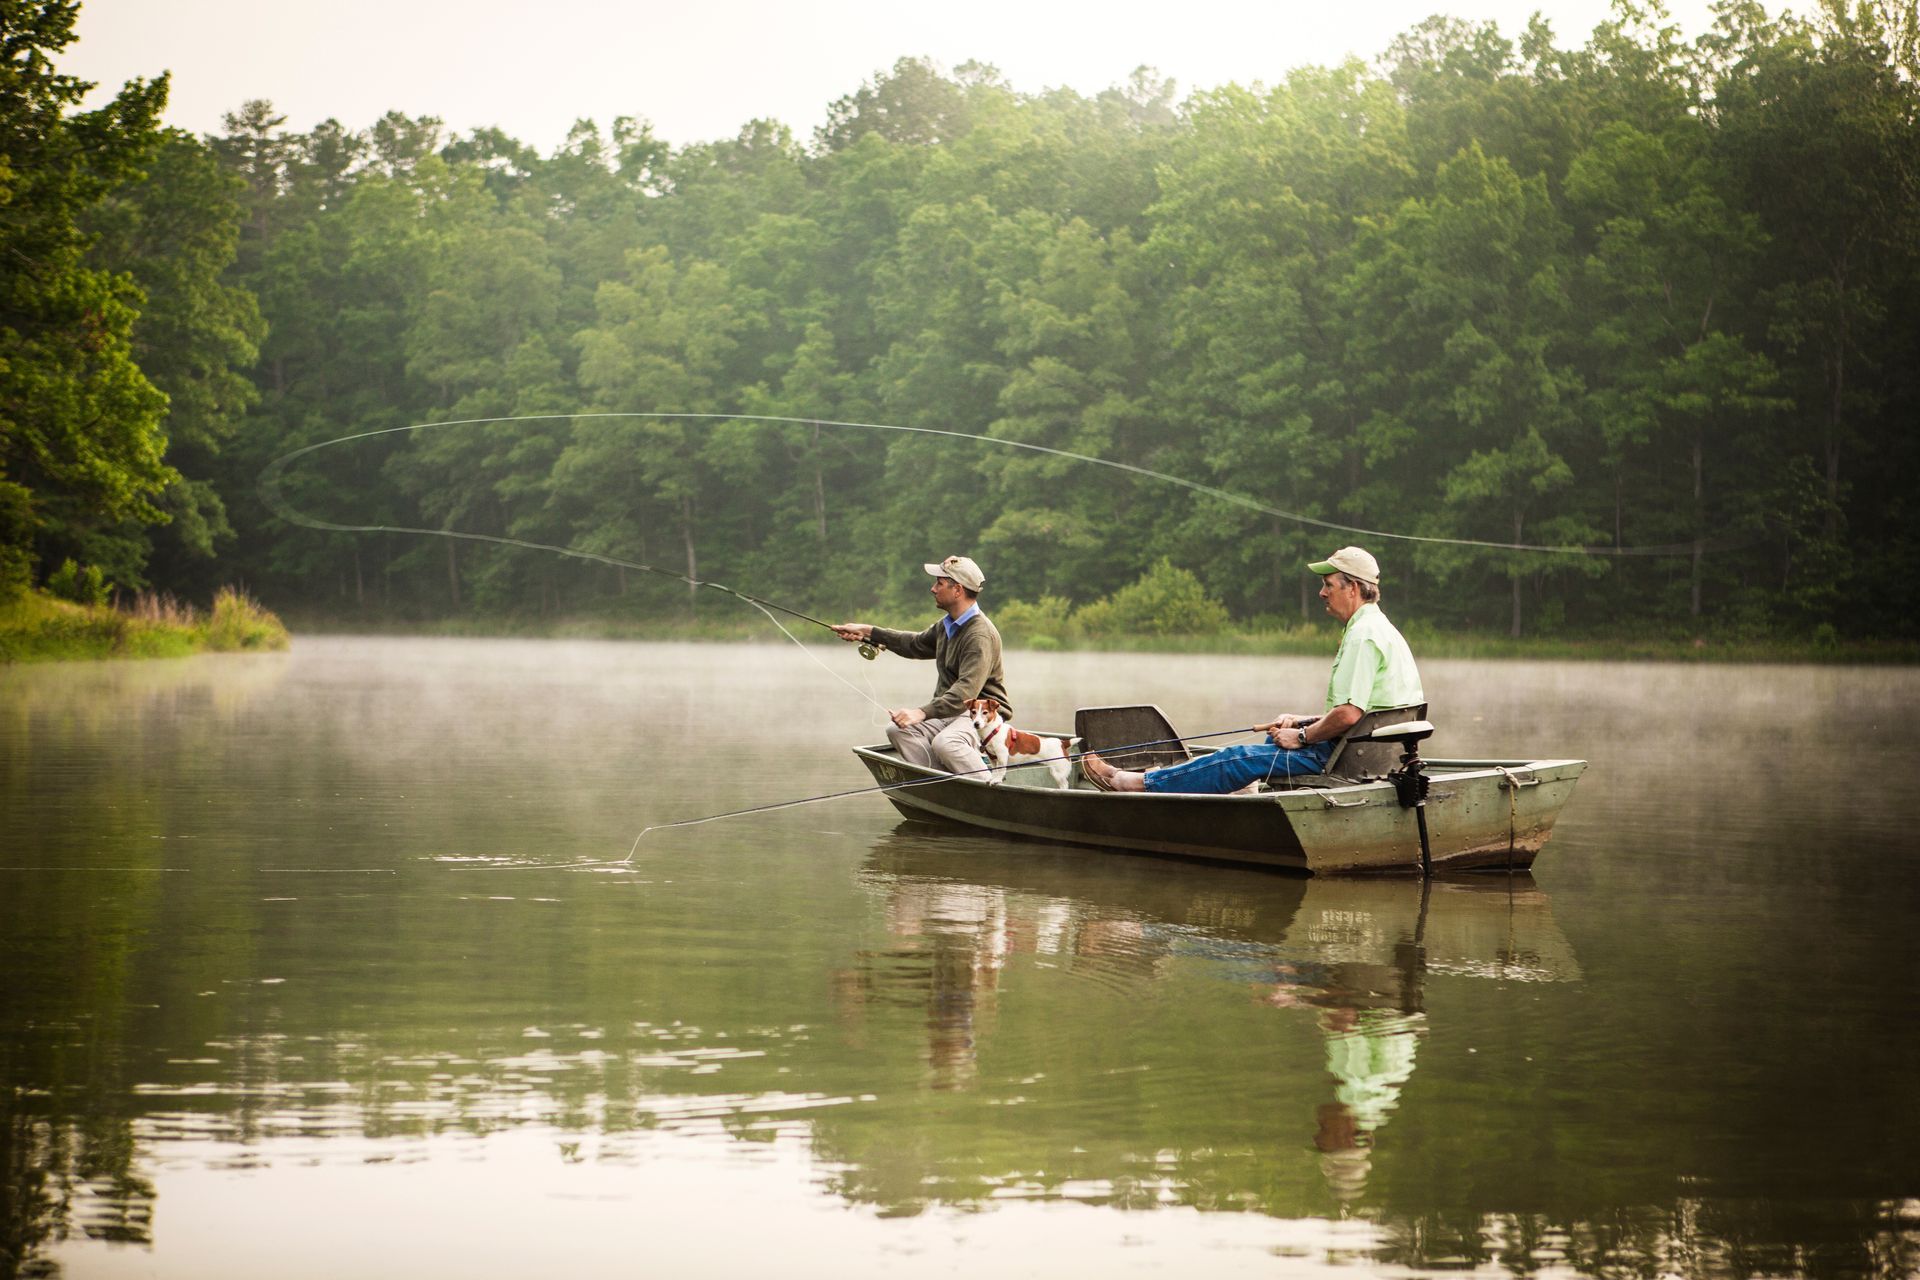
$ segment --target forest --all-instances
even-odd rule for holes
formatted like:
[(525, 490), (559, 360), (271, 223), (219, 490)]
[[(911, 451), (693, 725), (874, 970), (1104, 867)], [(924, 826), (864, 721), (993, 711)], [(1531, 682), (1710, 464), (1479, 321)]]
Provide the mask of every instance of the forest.
[[(1589, 34), (1434, 17), (1367, 62), (1275, 69), (1272, 83), (1182, 89), (1147, 67), (1102, 94), (1015, 91), (991, 66), (904, 59), (834, 102), (811, 137), (762, 119), (721, 140), (671, 143), (638, 118), (583, 122), (549, 155), (492, 128), (454, 135), (430, 116), (293, 130), (266, 100), (237, 104), (216, 136), (164, 127), (167, 76), (131, 82), (97, 108), (58, 66), (79, 6), (71, 0), (0, 1), (0, 595), (92, 573), (106, 589), (201, 598), (237, 582), (277, 609), (339, 625), (678, 619), (740, 607), (661, 575), (480, 540), (319, 529), (300, 522), (452, 531), (630, 560), (837, 617), (925, 608), (923, 561), (969, 553), (987, 570), (986, 606), (1017, 646), (1024, 635), (1295, 624), (1321, 616), (1306, 562), (1355, 541), (1381, 558), (1388, 612), (1431, 629), (1522, 636), (1644, 633), (1909, 638), (1919, 634), (1920, 367), (1920, 33), (1912, 0), (1830, 0), (1803, 17), (1720, 0), (1710, 32), (1685, 37), (1658, 5), (1623, 1)], [(278, 458), (350, 436), (286, 464), (270, 502), (259, 479)]]

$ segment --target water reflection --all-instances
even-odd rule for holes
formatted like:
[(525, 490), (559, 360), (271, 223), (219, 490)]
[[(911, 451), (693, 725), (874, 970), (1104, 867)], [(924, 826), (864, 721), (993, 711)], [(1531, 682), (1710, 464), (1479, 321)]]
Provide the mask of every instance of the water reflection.
[[(1245, 984), (1265, 1007), (1305, 1015), (1318, 1032), (1330, 1095), (1306, 1105), (1320, 1176), (1343, 1211), (1366, 1197), (1372, 1152), (1414, 1070), (1428, 1024), (1425, 989), (1432, 974), (1515, 982), (1572, 982), (1581, 975), (1571, 947), (1554, 922), (1546, 895), (1526, 876), (1415, 883), (1324, 879), (1304, 881), (1220, 868), (1042, 851), (908, 821), (876, 843), (865, 878), (883, 897), (891, 947), (860, 951), (834, 983), (843, 1019), (863, 1037), (867, 1011), (876, 1002), (915, 1007), (923, 1013), (929, 1088), (966, 1089), (977, 1081), (982, 1041), (993, 1033), (1004, 975), (1015, 958), (1099, 974), (1102, 981), (1142, 990), (1194, 966), (1213, 979)], [(1210, 1178), (1186, 1177), (1182, 1152), (1160, 1151), (1151, 1202), (1188, 1203), (1195, 1186), (1217, 1202), (1222, 1189)], [(1225, 1201), (1246, 1202), (1252, 1192), (1230, 1191)], [(1010, 1193), (1004, 1180), (992, 1188), (998, 1198)]]
[(1321, 881), (1311, 884), (1297, 933), (1306, 956), (1284, 955), (1274, 962), (1275, 985), (1266, 1002), (1276, 1007), (1312, 1010), (1326, 1045), (1326, 1071), (1335, 1083), (1333, 1098), (1316, 1107), (1314, 1142), (1328, 1186), (1345, 1207), (1363, 1200), (1378, 1133), (1391, 1117), (1416, 1066), (1420, 1045), (1429, 1032), (1425, 990), (1429, 976), (1436, 973), (1510, 981), (1555, 982), (1576, 980), (1580, 974), (1569, 945), (1553, 921), (1547, 899), (1526, 876), (1408, 885)]
[[(756, 714), (795, 679), (775, 652), (723, 664), (698, 646), (507, 646), (357, 641), (313, 644), (267, 660), (0, 673), (0, 1275), (122, 1266), (193, 1275), (230, 1240), (279, 1247), (286, 1204), (311, 1194), (314, 1222), (353, 1220), (420, 1195), (457, 1210), (473, 1176), (490, 1177), (523, 1235), (606, 1242), (641, 1219), (682, 1246), (689, 1273), (740, 1203), (786, 1203), (794, 1233), (739, 1257), (743, 1273), (829, 1239), (881, 1267), (915, 1247), (1000, 1240), (1012, 1271), (1077, 1225), (1100, 1243), (1067, 1261), (1103, 1271), (1149, 1237), (1172, 1272), (1234, 1240), (1255, 1263), (1499, 1274), (1908, 1276), (1916, 1272), (1919, 1115), (1911, 1101), (1914, 866), (1904, 812), (1832, 782), (1853, 728), (1826, 729), (1825, 710), (1884, 698), (1884, 672), (1770, 684), (1736, 672), (1585, 672), (1437, 667), (1433, 681), (1490, 717), (1449, 720), (1450, 751), (1591, 740), (1594, 780), (1534, 883), (1314, 882), (904, 826), (875, 798), (648, 838), (628, 875), (464, 868), (625, 855), (638, 825), (846, 786), (860, 710), (796, 726), (807, 750), (768, 754)], [(1058, 696), (1163, 676), (1176, 723), (1242, 720), (1225, 695), (1268, 667), (1028, 654), (1022, 673)], [(1648, 741), (1647, 693), (1720, 710), (1710, 740), (1685, 725)], [(312, 1266), (353, 1270), (321, 1231)], [(605, 1205), (567, 1234), (560, 1206)], [(1711, 758), (1713, 777), (1668, 766)], [(578, 1269), (619, 1274), (624, 1255)], [(420, 1235), (396, 1210), (393, 1240)]]

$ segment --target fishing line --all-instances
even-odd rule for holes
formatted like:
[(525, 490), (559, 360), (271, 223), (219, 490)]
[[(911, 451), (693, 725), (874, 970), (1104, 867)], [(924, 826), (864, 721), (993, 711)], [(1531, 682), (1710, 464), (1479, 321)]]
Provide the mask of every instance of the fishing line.
[[(1288, 749), (1280, 748), (1275, 740), (1276, 754), (1270, 762), (1264, 781), (1270, 783), (1274, 768), (1284, 756), (1287, 763), (1287, 767), (1283, 776), (1290, 785), (1293, 774), (1293, 761)], [(1302, 750), (1305, 746), (1304, 731), (1305, 725), (1290, 726), (1302, 730)]]
[[(1423, 544), (1468, 547), (1488, 550), (1611, 557), (1693, 555), (1709, 548), (1700, 542), (1624, 547), (1532, 544), (1399, 533), (1348, 525), (1274, 507), (1238, 493), (1130, 463), (1088, 455), (1044, 445), (942, 428), (771, 415), (648, 411), (521, 415), (434, 421), (354, 433), (302, 447), (274, 459), (261, 473), (256, 489), (266, 507), (292, 524), (321, 531), (351, 533), (391, 533), (439, 537), (529, 549), (639, 571), (728, 594), (757, 608), (818, 665), (852, 690), (853, 685), (814, 656), (810, 649), (772, 615), (775, 610), (832, 631), (833, 625), (800, 611), (719, 583), (600, 553), (500, 535), (382, 524), (348, 524), (322, 520), (299, 511), (280, 493), (280, 476), (293, 461), (322, 449), (357, 441), (440, 428), (514, 423), (604, 420), (666, 420), (707, 423), (731, 421), (886, 431), (986, 443), (1099, 466), (1174, 485), (1264, 515), (1343, 534)], [(647, 832), (781, 809), (965, 775), (947, 774), (940, 777), (788, 801), (642, 829), (622, 863), (589, 862), (563, 866), (627, 865)], [(869, 691), (854, 690), (876, 709), (887, 710)], [(1195, 736), (1195, 740), (1249, 731), (1239, 729)], [(860, 650), (869, 658), (876, 647), (870, 639)]]
[[(499, 866), (450, 868), (454, 870), (498, 871), (515, 870), (552, 870), (629, 865), (642, 839), (650, 832), (696, 826), (727, 818), (774, 812), (859, 795), (883, 793), (992, 772), (995, 766), (989, 764), (977, 769), (936, 775), (765, 804), (663, 824), (650, 825), (639, 832), (625, 857), (619, 861), (592, 860), (571, 863), (505, 867)], [(1106, 748), (1107, 754), (1114, 755), (1155, 746), (1189, 742), (1256, 732), (1250, 728), (1234, 728), (1226, 730), (1137, 742)], [(1089, 754), (1097, 754), (1091, 748), (1078, 752), (1062, 754), (1065, 760), (1076, 761)], [(1042, 762), (1013, 766), (1009, 769), (1034, 769), (1044, 767)]]
[[(330, 445), (398, 431), (412, 431), (440, 425), (456, 425), (500, 421), (541, 420), (538, 416), (526, 419), (479, 419), (464, 423), (429, 423), (344, 437), (301, 449), (275, 460), (261, 474), (258, 491), (270, 509), (296, 525), (320, 530), (342, 532), (380, 532), (434, 536), (542, 551), (663, 576), (693, 586), (720, 591), (754, 607), (823, 670), (883, 713), (889, 709), (874, 696), (870, 683), (864, 691), (822, 663), (810, 648), (774, 617), (773, 609), (832, 631), (834, 625), (803, 612), (711, 580), (697, 579), (650, 565), (593, 552), (499, 535), (387, 525), (344, 525), (310, 518), (287, 503), (278, 490), (278, 473), (296, 457)], [(870, 639), (861, 645), (863, 657), (886, 646)]]
[[(548, 421), (639, 419), (710, 422), (731, 421), (889, 431), (988, 443), (1100, 466), (1169, 483), (1262, 514), (1339, 533), (1417, 543), (1524, 552), (1612, 557), (1689, 555), (1708, 550), (1721, 550), (1744, 544), (1723, 540), (1717, 543), (1691, 542), (1625, 547), (1534, 544), (1390, 532), (1343, 524), (1269, 506), (1245, 495), (1137, 465), (1028, 442), (941, 428), (770, 415), (660, 411), (656, 412), (596, 412), (490, 417), (420, 423), (356, 433), (304, 447), (274, 460), (261, 474), (258, 490), (269, 507), (293, 523), (315, 529), (342, 532), (390, 532), (459, 537), (533, 547), (614, 564), (623, 562), (597, 554), (454, 531), (370, 525), (346, 525), (310, 519), (290, 506), (278, 492), (277, 479), (286, 464), (306, 454), (336, 445), (380, 436), (446, 427)], [(694, 580), (649, 566), (625, 565), (690, 581)], [(694, 582), (749, 598), (718, 583)], [(777, 605), (784, 612), (806, 616)]]
[(864, 699), (883, 715), (890, 710), (874, 695), (870, 681), (864, 690), (855, 686), (826, 664), (807, 646), (781, 623), (763, 603), (751, 597), (737, 593), (733, 593), (760, 610), (777, 629), (797, 646), (812, 661), (828, 674)]

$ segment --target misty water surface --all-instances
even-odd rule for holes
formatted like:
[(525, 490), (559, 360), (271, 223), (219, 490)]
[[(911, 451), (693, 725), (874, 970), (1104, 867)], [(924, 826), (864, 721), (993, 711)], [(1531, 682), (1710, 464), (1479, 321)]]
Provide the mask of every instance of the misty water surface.
[[(1920, 1266), (1920, 1110), (1914, 1106), (1916, 932), (1914, 672), (1818, 668), (1425, 662), (1439, 755), (1577, 755), (1594, 762), (1532, 876), (1435, 883), (1310, 880), (1024, 843), (905, 822), (877, 795), (635, 836), (643, 827), (866, 784), (846, 745), (880, 740), (876, 707), (922, 700), (931, 668), (829, 648), (304, 639), (291, 654), (0, 670), (0, 1275), (933, 1275), (981, 1266), (1009, 1275), (1400, 1273), (1907, 1276)], [(1013, 654), (1009, 674), (1025, 725), (1066, 727), (1076, 705), (1155, 701), (1188, 733), (1318, 705), (1324, 660)]]

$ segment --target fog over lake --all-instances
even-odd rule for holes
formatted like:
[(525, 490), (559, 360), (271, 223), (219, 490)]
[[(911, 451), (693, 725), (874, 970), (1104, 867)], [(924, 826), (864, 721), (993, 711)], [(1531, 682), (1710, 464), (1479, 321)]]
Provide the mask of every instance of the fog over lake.
[[(1310, 879), (1026, 842), (905, 821), (877, 794), (637, 835), (646, 827), (867, 785), (849, 745), (883, 741), (879, 706), (923, 701), (932, 667), (825, 647), (305, 638), (289, 654), (0, 669), (0, 1276), (888, 1275), (1397, 1274), (1906, 1277), (1920, 1270), (1920, 1111), (1912, 1103), (1920, 882), (1912, 801), (1920, 672), (1898, 669), (1425, 661), (1437, 756), (1574, 756), (1592, 761), (1531, 876), (1418, 881)], [(1064, 730), (1081, 705), (1152, 701), (1190, 734), (1320, 705), (1326, 659), (1010, 653), (1007, 668), (1023, 726)]]

